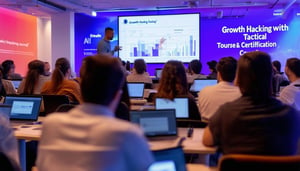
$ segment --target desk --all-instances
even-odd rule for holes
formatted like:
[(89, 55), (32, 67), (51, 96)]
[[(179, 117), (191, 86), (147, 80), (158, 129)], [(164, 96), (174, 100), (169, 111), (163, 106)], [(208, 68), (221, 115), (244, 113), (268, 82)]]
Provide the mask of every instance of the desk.
[(205, 165), (201, 164), (188, 164), (186, 165), (187, 167), (187, 171), (218, 171), (218, 168), (216, 167), (209, 167)]

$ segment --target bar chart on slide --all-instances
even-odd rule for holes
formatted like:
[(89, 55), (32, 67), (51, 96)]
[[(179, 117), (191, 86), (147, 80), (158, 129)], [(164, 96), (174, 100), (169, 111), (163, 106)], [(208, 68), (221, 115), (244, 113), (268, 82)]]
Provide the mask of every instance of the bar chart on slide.
[(122, 46), (122, 51), (120, 51), (120, 56), (123, 60), (127, 60), (133, 62), (135, 59), (142, 58), (147, 62), (152, 63), (163, 63), (171, 59), (180, 60), (184, 62), (188, 62), (194, 59), (199, 59), (199, 46), (200, 48), (199, 39), (199, 15), (191, 14), (183, 14), (179, 15), (171, 15), (149, 16), (119, 17), (119, 45)]

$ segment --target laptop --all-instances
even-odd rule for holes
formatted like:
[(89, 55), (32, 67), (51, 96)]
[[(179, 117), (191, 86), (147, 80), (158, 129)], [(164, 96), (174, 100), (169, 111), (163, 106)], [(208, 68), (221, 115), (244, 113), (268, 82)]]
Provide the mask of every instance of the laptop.
[(145, 84), (141, 82), (129, 82), (131, 83), (127, 83), (128, 91), (130, 99), (131, 98), (138, 98), (143, 99), (144, 95)]
[(18, 89), (20, 84), (22, 80), (20, 79), (16, 79), (14, 80), (10, 80), (12, 83), (15, 89)]
[(162, 72), (162, 68), (156, 68), (155, 70), (155, 74), (156, 78), (159, 78), (160, 80)]
[(1, 115), (8, 119), (10, 118), (11, 106), (11, 105), (0, 104), (0, 115)]
[(176, 123), (175, 110), (173, 109), (166, 109), (162, 110), (150, 110), (134, 111), (130, 111), (130, 120), (131, 122), (139, 125), (143, 130), (146, 137), (151, 137), (172, 136), (177, 136), (177, 130)]
[(158, 109), (175, 109), (175, 112), (176, 118), (189, 118), (189, 105), (188, 98), (186, 97), (182, 97), (180, 98), (175, 98), (172, 100), (165, 98), (156, 98), (155, 101), (155, 108)]
[(201, 91), (204, 87), (208, 86), (215, 85), (217, 84), (217, 80), (215, 79), (195, 79), (193, 83), (190, 88), (190, 91), (193, 92), (197, 92)]
[(40, 107), (42, 99), (42, 96), (32, 96), (14, 95), (7, 95), (5, 98), (4, 104), (9, 105), (11, 105), (10, 119), (12, 120), (29, 121), (37, 121), (39, 115)]

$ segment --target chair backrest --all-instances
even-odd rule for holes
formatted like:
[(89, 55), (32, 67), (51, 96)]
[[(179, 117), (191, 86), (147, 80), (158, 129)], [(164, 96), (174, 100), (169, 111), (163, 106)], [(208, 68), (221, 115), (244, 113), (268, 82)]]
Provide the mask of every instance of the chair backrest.
[(65, 95), (43, 95), (44, 109), (45, 114), (47, 115), (47, 114), (55, 112), (60, 105), (64, 104), (68, 104), (70, 103), (68, 97)]
[(15, 161), (12, 160), (4, 154), (5, 153), (0, 152), (0, 170), (7, 171), (18, 171), (22, 170), (20, 168)]
[(300, 171), (300, 156), (269, 156), (253, 155), (231, 154), (229, 155), (224, 155), (221, 159), (219, 167), (219, 171)]
[(59, 106), (58, 107), (55, 111), (58, 112), (67, 112), (75, 107), (77, 105), (69, 104), (63, 104)]

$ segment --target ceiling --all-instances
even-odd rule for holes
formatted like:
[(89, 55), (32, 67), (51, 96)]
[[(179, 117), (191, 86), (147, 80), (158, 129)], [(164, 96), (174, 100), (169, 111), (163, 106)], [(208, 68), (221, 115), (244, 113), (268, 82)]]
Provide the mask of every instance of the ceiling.
[(300, 0), (0, 0), (0, 7), (8, 8), (22, 12), (40, 17), (49, 17), (53, 14), (68, 11), (80, 12), (89, 14), (93, 11), (111, 11), (134, 10), (152, 10), (175, 9), (192, 8), (209, 9), (213, 9), (217, 10), (222, 9), (246, 9), (253, 8), (280, 9), (285, 10), (291, 7), (300, 7)]

